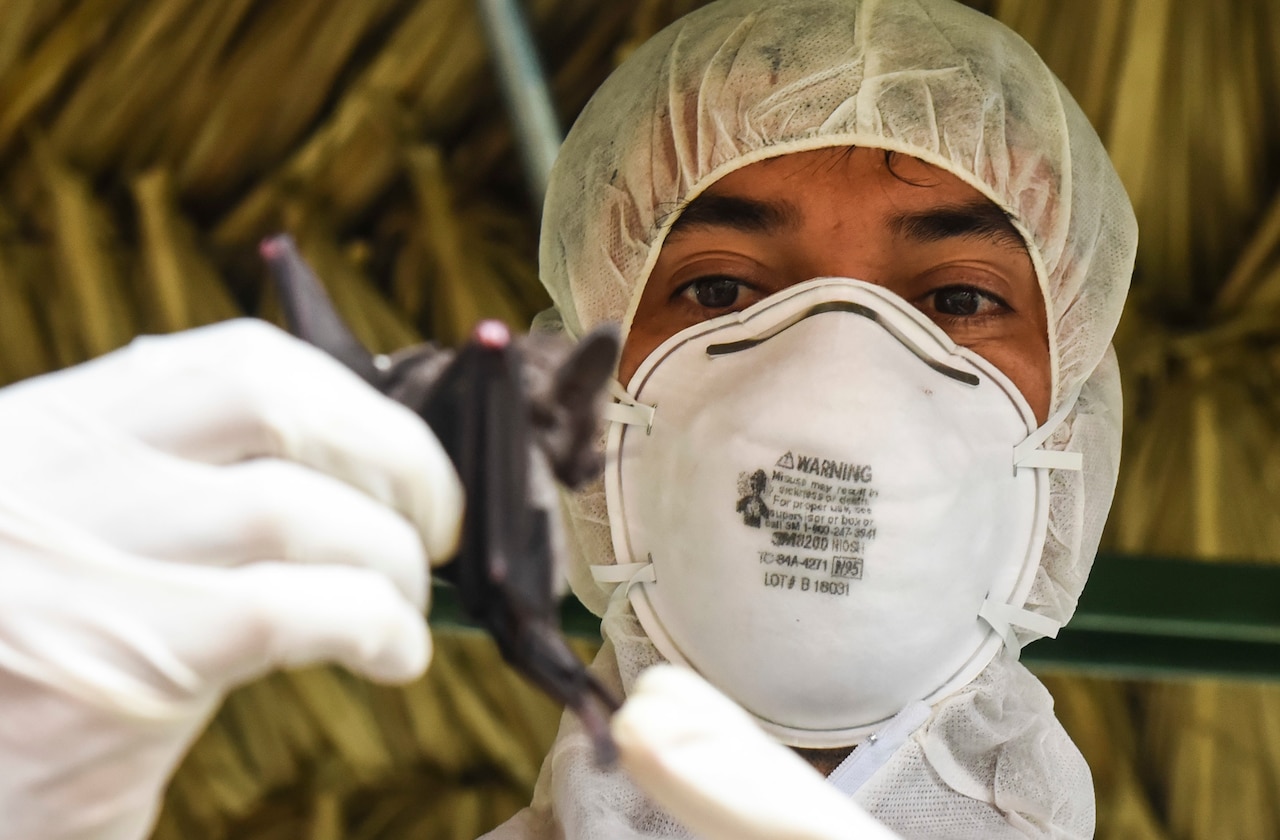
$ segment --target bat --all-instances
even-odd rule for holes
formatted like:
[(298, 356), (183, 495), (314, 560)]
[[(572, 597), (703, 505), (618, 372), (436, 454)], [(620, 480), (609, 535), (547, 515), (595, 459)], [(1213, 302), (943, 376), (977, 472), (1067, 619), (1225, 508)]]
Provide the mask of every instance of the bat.
[(541, 690), (576, 713), (593, 742), (598, 764), (611, 765), (617, 752), (609, 731), (609, 718), (621, 703), (567, 647), (558, 625), (557, 564), (564, 555), (555, 481), (574, 489), (600, 474), (604, 459), (597, 446), (604, 392), (619, 354), (618, 330), (612, 324), (593, 331), (575, 346), (554, 336), (514, 336), (501, 321), (481, 321), (468, 342), (455, 352), (426, 342), (388, 355), (375, 355), (362, 345), (337, 312), (319, 280), (299, 254), (291, 237), (284, 233), (264, 240), (259, 249), (279, 288), (286, 323), (295, 335), (328, 353), (382, 393), (414, 410), (427, 423), (453, 462), (464, 488), (466, 504), (459, 552), (435, 574), (454, 586), (465, 614), (493, 638), (506, 662)]

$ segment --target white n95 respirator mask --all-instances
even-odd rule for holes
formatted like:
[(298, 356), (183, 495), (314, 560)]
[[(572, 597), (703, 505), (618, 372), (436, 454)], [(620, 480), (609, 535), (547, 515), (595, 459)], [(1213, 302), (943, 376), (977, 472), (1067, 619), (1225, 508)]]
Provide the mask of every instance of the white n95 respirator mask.
[(936, 701), (972, 680), (1004, 645), (1018, 646), (1011, 625), (1054, 636), (1057, 623), (1022, 609), (1038, 565), (1048, 516), (1048, 467), (1079, 469), (1079, 455), (1037, 449), (1062, 416), (1038, 428), (1029, 405), (1008, 378), (977, 354), (958, 346), (910, 304), (880, 286), (827, 277), (796, 285), (749, 308), (687, 328), (664, 342), (638, 367), (609, 434), (605, 487), (618, 566), (594, 566), (595, 577), (628, 596), (645, 631), (665, 658), (689, 665), (753, 714), (779, 740), (798, 747), (832, 747), (853, 744), (912, 703)]

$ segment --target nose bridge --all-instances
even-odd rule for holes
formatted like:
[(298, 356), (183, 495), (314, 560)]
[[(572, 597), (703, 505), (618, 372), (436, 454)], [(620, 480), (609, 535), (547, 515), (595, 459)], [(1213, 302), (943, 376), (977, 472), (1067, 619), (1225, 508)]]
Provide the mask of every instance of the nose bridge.
[(979, 384), (979, 378), (970, 371), (959, 368), (946, 350), (924, 336), (915, 335), (909, 324), (912, 318), (909, 305), (880, 298), (874, 293), (851, 286), (843, 291), (835, 291), (846, 284), (821, 281), (818, 285), (794, 290), (786, 295), (791, 301), (785, 299), (774, 304), (778, 311), (787, 312), (783, 317), (770, 318), (750, 335), (735, 340), (709, 344), (705, 351), (707, 357), (713, 358), (730, 355), (755, 348), (798, 325), (816, 318), (861, 318), (876, 325), (934, 371), (972, 388)]
[(803, 257), (800, 261), (801, 273), (808, 275), (797, 280), (821, 277), (847, 277), (894, 290), (896, 284), (895, 269), (897, 261), (893, 252), (894, 236), (858, 213), (856, 218), (848, 218), (834, 207), (826, 222), (818, 222), (805, 238), (802, 248)]

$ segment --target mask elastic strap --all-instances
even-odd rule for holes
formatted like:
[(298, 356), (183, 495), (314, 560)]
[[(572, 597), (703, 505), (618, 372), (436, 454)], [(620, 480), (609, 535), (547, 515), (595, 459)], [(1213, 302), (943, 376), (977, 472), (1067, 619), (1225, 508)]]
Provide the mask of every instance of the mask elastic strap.
[[(1065, 420), (1077, 404), (1080, 393), (1078, 389), (1039, 427), (1013, 448), (1013, 465), (1015, 473), (1019, 467), (1081, 471), (1083, 467), (1083, 453), (1041, 449), (1040, 447)], [(1054, 639), (1062, 625), (1059, 621), (1017, 606), (989, 600), (984, 601), (978, 613), (1003, 639), (1005, 647), (1016, 656), (1020, 653), (1021, 647), (1014, 628), (1024, 629)]]
[(614, 588), (609, 600), (624, 599), (633, 586), (640, 583), (656, 583), (656, 578), (653, 563), (650, 561), (637, 563), (590, 566), (592, 577), (598, 583), (606, 586), (612, 584)]
[(1064, 421), (1076, 405), (1079, 395), (1078, 389), (1062, 406), (1039, 427), (1013, 448), (1013, 466), (1015, 471), (1021, 467), (1058, 469), (1080, 471), (1083, 467), (1083, 453), (1043, 449), (1039, 448)]
[(1059, 621), (1033, 611), (986, 599), (980, 609), (977, 615), (987, 622), (1002, 638), (1007, 649), (1016, 656), (1020, 654), (1021, 646), (1013, 628), (1025, 629), (1049, 638), (1055, 638), (1062, 625)]
[(923, 701), (913, 701), (896, 714), (884, 727), (869, 736), (850, 753), (826, 779), (846, 796), (853, 796), (897, 751), (910, 735), (927, 721), (931, 712), (931, 707)]
[(630, 396), (615, 379), (611, 379), (608, 384), (609, 392), (616, 402), (606, 404), (603, 409), (603, 417), (606, 421), (628, 425), (645, 426), (646, 434), (651, 431), (655, 410), (654, 406), (642, 403)]

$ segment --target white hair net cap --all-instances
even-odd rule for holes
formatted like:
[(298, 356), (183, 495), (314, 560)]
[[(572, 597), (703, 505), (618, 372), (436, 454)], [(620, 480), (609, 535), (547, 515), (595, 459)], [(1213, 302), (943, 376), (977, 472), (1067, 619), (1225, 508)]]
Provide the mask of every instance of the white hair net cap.
[[(1130, 202), (1096, 134), (1070, 95), (1025, 42), (998, 22), (948, 0), (721, 0), (680, 19), (637, 50), (601, 87), (572, 128), (553, 171), (544, 214), (540, 270), (558, 310), (536, 326), (580, 335), (606, 320), (622, 321), (626, 329), (665, 236), (681, 207), (727, 173), (766, 158), (817, 148), (858, 145), (910, 155), (954, 174), (1003, 208), (1023, 234), (1047, 307), (1054, 408), (1075, 400), (1075, 407), (1048, 445), (1084, 453), (1083, 472), (1052, 472), (1049, 531), (1027, 608), (1064, 623), (1072, 614), (1095, 555), (1117, 476), (1120, 438), (1119, 374), (1109, 345), (1127, 292), (1138, 234)], [(1037, 680), (1010, 656), (1001, 654), (974, 682), (935, 705), (930, 719), (856, 795), (873, 815), (910, 837), (1092, 837), (1093, 796), (1088, 768), (1052, 713), (1052, 700)], [(645, 800), (625, 777), (593, 770), (588, 743), (568, 716), (543, 770), (534, 804), (495, 836), (644, 837), (681, 836), (682, 829)], [(659, 656), (622, 598), (612, 602), (590, 575), (589, 565), (614, 563), (604, 493), (598, 485), (568, 500), (573, 550), (569, 581), (581, 601), (604, 618), (605, 644), (593, 668), (623, 689)]]

